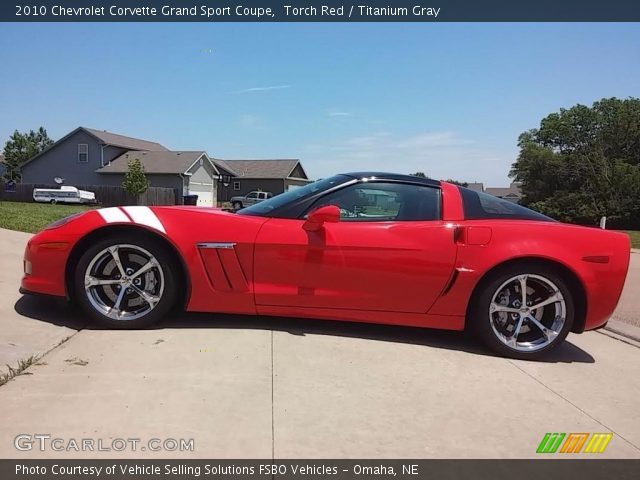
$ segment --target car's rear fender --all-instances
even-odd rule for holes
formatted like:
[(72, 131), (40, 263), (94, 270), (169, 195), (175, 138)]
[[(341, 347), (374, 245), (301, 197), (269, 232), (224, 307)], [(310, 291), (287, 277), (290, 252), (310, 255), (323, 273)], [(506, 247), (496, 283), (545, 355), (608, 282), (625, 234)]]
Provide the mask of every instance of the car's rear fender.
[(495, 273), (496, 269), (510, 262), (537, 262), (555, 265), (566, 274), (569, 282), (578, 282), (575, 286), (578, 298), (580, 289), (584, 292), (584, 314), (575, 322), (574, 331), (597, 328), (605, 323), (613, 312), (620, 296), (628, 268), (630, 247), (628, 238), (624, 234), (551, 222), (537, 222), (485, 220), (459, 222), (461, 228), (474, 226), (491, 229), (490, 240), (484, 244), (471, 245), (464, 242), (464, 235), (460, 243), (456, 265), (457, 276), (454, 283), (435, 303), (428, 313), (433, 314), (466, 315), (469, 301), (485, 279)]

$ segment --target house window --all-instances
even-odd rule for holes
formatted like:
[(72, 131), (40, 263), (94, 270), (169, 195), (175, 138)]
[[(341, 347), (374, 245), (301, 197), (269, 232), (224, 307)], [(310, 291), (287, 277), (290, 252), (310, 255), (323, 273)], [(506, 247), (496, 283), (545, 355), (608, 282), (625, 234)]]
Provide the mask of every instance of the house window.
[(88, 161), (88, 144), (78, 144), (78, 161), (82, 163), (87, 163)]
[(240, 182), (238, 181), (234, 182), (233, 183), (233, 189), (237, 191), (241, 190), (240, 189)]

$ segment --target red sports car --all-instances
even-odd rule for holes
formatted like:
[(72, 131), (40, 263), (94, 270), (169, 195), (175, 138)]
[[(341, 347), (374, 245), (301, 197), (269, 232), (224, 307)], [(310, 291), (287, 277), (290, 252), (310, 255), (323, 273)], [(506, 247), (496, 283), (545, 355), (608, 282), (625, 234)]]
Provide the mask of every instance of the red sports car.
[(508, 201), (448, 183), (404, 175), (364, 172), (333, 176), (281, 194), (236, 213), (202, 207), (115, 207), (88, 211), (53, 223), (30, 240), (26, 248), (21, 292), (63, 296), (76, 301), (97, 323), (114, 328), (143, 328), (161, 319), (173, 306), (199, 312), (219, 312), (316, 318), (461, 330), (468, 328), (497, 353), (519, 358), (536, 358), (561, 344), (570, 330), (578, 333), (603, 326), (614, 310), (622, 290), (630, 257), (629, 237), (621, 233), (564, 224)]

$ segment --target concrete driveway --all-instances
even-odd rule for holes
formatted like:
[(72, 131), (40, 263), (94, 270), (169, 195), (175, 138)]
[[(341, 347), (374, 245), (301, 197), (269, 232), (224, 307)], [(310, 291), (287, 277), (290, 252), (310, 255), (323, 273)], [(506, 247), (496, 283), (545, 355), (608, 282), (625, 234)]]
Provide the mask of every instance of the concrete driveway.
[[(640, 396), (640, 351), (637, 342), (603, 331), (570, 336), (564, 346), (544, 362), (521, 362), (491, 356), (463, 334), (404, 328), (299, 320), (192, 314), (167, 319), (158, 329), (126, 332), (84, 328), (84, 319), (66, 306), (17, 294), (23, 248), (28, 235), (0, 230), (0, 364), (12, 364), (33, 354), (47, 354), (24, 374), (0, 387), (0, 458), (118, 458), (122, 457), (167, 458), (509, 458), (536, 457), (535, 450), (546, 432), (612, 432), (614, 436), (602, 458), (640, 458), (640, 419), (636, 402)], [(14, 446), (15, 435), (45, 433), (65, 440), (130, 438), (194, 439), (194, 451), (55, 452), (17, 451)]]
[(619, 322), (625, 323), (636, 327), (640, 327), (640, 250), (634, 249), (631, 254), (631, 260), (627, 277), (623, 291), (617, 308), (612, 318), (618, 321), (615, 326), (620, 326)]

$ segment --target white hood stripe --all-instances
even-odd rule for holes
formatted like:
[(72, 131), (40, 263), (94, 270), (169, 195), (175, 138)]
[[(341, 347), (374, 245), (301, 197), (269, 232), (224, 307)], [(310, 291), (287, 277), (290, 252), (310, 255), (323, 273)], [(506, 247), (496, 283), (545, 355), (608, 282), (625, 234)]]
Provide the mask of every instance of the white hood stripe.
[(166, 232), (162, 224), (156, 215), (149, 207), (143, 206), (129, 206), (127, 207), (121, 207), (124, 211), (131, 219), (135, 223), (141, 224), (155, 229), (164, 233)]
[(108, 208), (97, 209), (98, 212), (106, 223), (115, 223), (120, 222), (129, 223), (130, 221), (129, 217), (117, 207), (112, 207)]
[(97, 211), (106, 223), (135, 223), (147, 226), (162, 232), (163, 233), (167, 233), (166, 232), (162, 224), (158, 218), (150, 208), (145, 206), (131, 206), (129, 207), (114, 207), (98, 209)]

